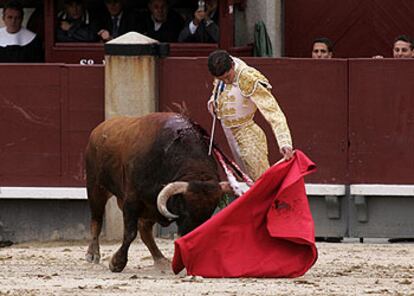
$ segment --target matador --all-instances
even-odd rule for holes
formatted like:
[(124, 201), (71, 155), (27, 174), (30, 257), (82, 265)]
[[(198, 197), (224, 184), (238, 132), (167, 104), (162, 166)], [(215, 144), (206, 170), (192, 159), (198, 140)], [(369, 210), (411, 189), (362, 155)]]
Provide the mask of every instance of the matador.
[(286, 161), (293, 156), (292, 140), (285, 116), (271, 92), (271, 86), (267, 78), (254, 68), (249, 66), (240, 59), (230, 56), (225, 50), (217, 50), (209, 55), (208, 64), (210, 73), (215, 77), (213, 93), (208, 103), (208, 110), (220, 120), (234, 158), (237, 163), (253, 180), (257, 180), (265, 170), (269, 168), (267, 141), (264, 131), (255, 123), (254, 117), (257, 108), (271, 127), (275, 135), (281, 153)]

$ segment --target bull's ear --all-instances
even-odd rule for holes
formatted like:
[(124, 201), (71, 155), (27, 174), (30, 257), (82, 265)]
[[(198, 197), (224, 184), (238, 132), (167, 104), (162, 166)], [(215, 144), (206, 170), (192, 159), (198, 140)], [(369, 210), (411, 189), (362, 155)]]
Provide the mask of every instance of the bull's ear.
[(184, 213), (186, 206), (186, 202), (184, 196), (181, 194), (177, 194), (170, 197), (167, 203), (167, 207), (169, 211), (179, 216)]
[(220, 186), (222, 191), (224, 191), (222, 192), (228, 194), (232, 194), (234, 193), (232, 187), (231, 187), (229, 182), (227, 181), (223, 181), (219, 183)]

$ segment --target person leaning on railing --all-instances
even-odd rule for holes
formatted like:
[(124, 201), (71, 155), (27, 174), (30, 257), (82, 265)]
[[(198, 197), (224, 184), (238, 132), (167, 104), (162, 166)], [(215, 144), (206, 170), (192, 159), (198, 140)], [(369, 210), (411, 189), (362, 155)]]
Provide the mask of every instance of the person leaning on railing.
[(318, 38), (314, 39), (312, 47), (312, 58), (317, 59), (329, 59), (333, 57), (333, 44), (331, 40), (325, 37), (320, 37), (322, 38)]
[[(413, 58), (414, 56), (414, 42), (411, 38), (406, 35), (400, 35), (395, 38), (393, 45), (393, 58), (400, 59)], [(381, 55), (377, 55), (372, 58), (383, 58), (383, 56)]]
[(104, 0), (106, 11), (99, 17), (98, 34), (103, 41), (108, 41), (119, 36), (132, 31), (138, 32), (140, 31), (139, 24), (139, 15), (132, 10), (125, 8), (125, 0)]

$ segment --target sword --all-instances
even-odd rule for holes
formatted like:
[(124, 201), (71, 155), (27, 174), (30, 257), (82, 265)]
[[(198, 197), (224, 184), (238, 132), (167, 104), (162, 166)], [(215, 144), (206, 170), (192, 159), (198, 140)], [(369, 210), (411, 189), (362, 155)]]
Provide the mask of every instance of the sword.
[(216, 122), (216, 116), (214, 113), (213, 120), (210, 136), (210, 141), (209, 146), (208, 155), (211, 155), (212, 151), (214, 135)]
[(219, 94), (222, 90), (219, 89), (222, 88), (223, 88), (224, 84), (223, 82), (219, 81), (214, 91), (214, 102), (213, 100), (214, 108), (214, 112), (212, 126), (210, 134), (210, 139), (209, 146), (208, 155), (211, 155), (213, 146), (214, 135), (216, 122), (216, 115), (215, 111), (217, 99)]

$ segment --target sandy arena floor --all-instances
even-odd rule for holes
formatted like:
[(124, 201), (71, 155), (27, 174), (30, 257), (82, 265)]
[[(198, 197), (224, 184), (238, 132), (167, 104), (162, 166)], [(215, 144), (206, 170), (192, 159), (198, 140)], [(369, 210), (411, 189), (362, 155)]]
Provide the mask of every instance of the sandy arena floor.
[[(319, 259), (312, 269), (302, 277), (294, 279), (262, 279), (252, 278), (230, 279), (212, 279), (197, 277), (189, 277), (184, 274), (176, 275), (156, 270), (152, 267), (152, 258), (138, 239), (130, 248), (128, 265), (122, 273), (112, 273), (108, 268), (109, 258), (118, 247), (119, 243), (104, 243), (101, 247), (103, 261), (97, 265), (87, 263), (84, 259), (87, 242), (26, 243), (0, 249), (0, 295), (17, 295), (21, 296), (34, 295), (161, 295), (242, 295), (249, 296), (262, 295), (414, 295), (414, 244), (401, 244), (343, 243), (339, 244), (327, 243), (318, 243)], [(160, 239), (156, 241), (164, 254), (171, 258), (173, 253), (173, 241)]]

